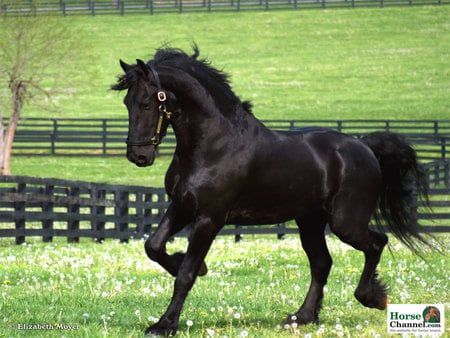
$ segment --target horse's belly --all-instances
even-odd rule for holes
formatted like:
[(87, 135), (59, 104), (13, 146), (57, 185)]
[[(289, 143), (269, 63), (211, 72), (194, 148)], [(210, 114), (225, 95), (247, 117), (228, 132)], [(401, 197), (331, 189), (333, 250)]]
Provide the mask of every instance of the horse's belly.
[(311, 198), (311, 196), (306, 200), (300, 197), (282, 201), (278, 200), (268, 200), (260, 201), (260, 204), (256, 199), (251, 203), (242, 203), (229, 211), (226, 224), (247, 225), (251, 225), (274, 224), (288, 221), (297, 218), (314, 210), (325, 208), (325, 201), (321, 198)]

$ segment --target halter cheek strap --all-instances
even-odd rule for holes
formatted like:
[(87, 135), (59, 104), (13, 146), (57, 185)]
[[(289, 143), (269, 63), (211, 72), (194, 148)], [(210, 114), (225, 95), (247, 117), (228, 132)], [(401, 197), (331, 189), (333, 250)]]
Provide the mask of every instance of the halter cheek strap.
[(171, 117), (172, 113), (167, 110), (165, 103), (167, 97), (165, 92), (162, 88), (158, 73), (156, 71), (149, 63), (148, 66), (152, 73), (156, 83), (157, 89), (157, 98), (160, 104), (158, 105), (159, 114), (156, 131), (153, 137), (149, 140), (131, 140), (127, 137), (126, 144), (130, 146), (159, 145), (161, 142), (161, 138), (160, 136), (163, 123), (165, 118), (169, 120)]

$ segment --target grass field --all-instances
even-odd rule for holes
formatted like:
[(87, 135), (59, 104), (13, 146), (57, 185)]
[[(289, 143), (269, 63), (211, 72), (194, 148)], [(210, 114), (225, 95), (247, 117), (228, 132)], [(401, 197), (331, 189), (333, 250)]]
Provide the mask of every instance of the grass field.
[[(145, 328), (161, 315), (167, 306), (172, 293), (173, 278), (145, 257), (142, 241), (133, 241), (125, 245), (112, 240), (100, 245), (85, 241), (78, 245), (68, 245), (61, 239), (52, 244), (45, 244), (37, 240), (25, 246), (11, 246), (9, 240), (0, 240), (0, 331), (4, 337), (141, 337)], [(327, 239), (335, 262), (327, 286), (319, 325), (311, 325), (285, 331), (280, 327), (287, 314), (296, 311), (302, 302), (309, 284), (309, 269), (307, 260), (297, 237), (293, 235), (281, 241), (269, 236), (246, 236), (243, 242), (235, 244), (231, 237), (223, 237), (216, 240), (206, 261), (209, 267), (209, 275), (198, 279), (186, 302), (180, 321), (179, 337), (353, 337), (386, 337), (386, 311), (363, 308), (353, 296), (363, 265), (363, 255), (331, 236)], [(388, 283), (391, 303), (446, 303), (446, 323), (450, 320), (450, 306), (448, 266), (448, 256), (427, 255), (428, 263), (421, 260), (391, 238), (393, 256), (386, 250), (380, 264), (380, 277)], [(18, 330), (26, 324), (53, 325), (54, 330)], [(186, 239), (178, 239), (168, 247), (170, 251), (184, 250)], [(448, 235), (442, 235), (441, 240), (448, 241)], [(58, 324), (67, 330), (58, 330)]]
[(321, 118), (372, 118), (435, 119), (450, 118), (449, 98), (450, 90), (449, 80), (450, 38), (449, 6), (425, 7), (372, 9), (304, 11), (280, 11), (247, 13), (196, 13), (179, 15), (72, 17), (56, 19), (70, 24), (72, 34), (77, 36), (78, 44), (71, 59), (62, 60), (58, 68), (64, 93), (55, 98), (59, 111), (46, 112), (32, 105), (25, 108), (24, 117), (126, 117), (121, 94), (107, 90), (122, 71), (118, 63), (120, 58), (130, 63), (138, 58), (150, 60), (156, 48), (166, 44), (189, 51), (191, 42), (196, 41), (200, 48), (202, 56), (210, 60), (212, 65), (229, 73), (236, 93), (244, 99), (253, 100), (255, 115), (262, 118), (316, 119)]

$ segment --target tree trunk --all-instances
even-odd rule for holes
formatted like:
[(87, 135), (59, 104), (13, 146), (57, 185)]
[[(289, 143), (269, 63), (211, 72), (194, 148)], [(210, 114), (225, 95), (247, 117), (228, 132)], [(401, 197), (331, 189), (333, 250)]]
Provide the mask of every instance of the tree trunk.
[(11, 115), (9, 119), (9, 123), (6, 131), (5, 132), (3, 124), (1, 121), (1, 133), (0, 135), (1, 139), (0, 143), (1, 147), (0, 150), (2, 153), (0, 156), (0, 175), (11, 175), (10, 162), (12, 147), (13, 142), (20, 115), (22, 109), (26, 91), (26, 83), (19, 81), (20, 82), (11, 84), (12, 98), (12, 110)]

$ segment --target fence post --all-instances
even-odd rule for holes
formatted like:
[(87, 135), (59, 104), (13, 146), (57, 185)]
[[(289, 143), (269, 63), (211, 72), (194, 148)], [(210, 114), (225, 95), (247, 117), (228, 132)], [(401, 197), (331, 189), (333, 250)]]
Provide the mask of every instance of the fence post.
[[(53, 213), (53, 202), (51, 202), (51, 197), (53, 196), (54, 192), (54, 185), (45, 185), (44, 192), (45, 196), (47, 196), (48, 200), (48, 201), (42, 203), (42, 212), (45, 214), (49, 214)], [(53, 229), (53, 221), (51, 217), (50, 218), (43, 220), (42, 223), (43, 230), (47, 230), (50, 234), (51, 233)], [(49, 234), (43, 236), (43, 242), (52, 242), (53, 236)], [(45, 235), (46, 231), (44, 231)]]
[(286, 233), (286, 228), (285, 223), (279, 223), (277, 226), (277, 239), (281, 240), (282, 239), (283, 239)]
[(242, 231), (242, 227), (237, 225), (235, 225), (235, 243), (237, 243), (241, 242), (243, 238)]
[(435, 139), (437, 139), (439, 136), (439, 126), (438, 121), (435, 120), (433, 123), (433, 127)]
[(444, 183), (446, 187), (450, 187), (450, 163), (449, 161), (445, 161), (444, 164)]
[(119, 3), (120, 9), (120, 15), (123, 16), (124, 16), (124, 1), (120, 1)]
[(128, 214), (128, 203), (129, 193), (125, 191), (115, 191), (115, 216), (117, 219), (115, 226), (116, 232), (119, 233), (120, 243), (128, 243), (129, 237), (127, 233), (126, 233), (128, 229), (128, 225), (127, 220), (123, 220)]
[[(78, 203), (74, 203), (76, 200), (71, 200), (68, 205), (68, 211), (69, 217), (67, 223), (67, 228), (69, 233), (67, 237), (68, 243), (79, 243), (79, 237), (71, 235), (71, 232), (75, 233), (79, 228), (79, 223), (80, 207)], [(80, 195), (80, 188), (76, 187), (69, 187), (66, 189), (68, 197), (73, 197), (78, 198)]]
[(95, 16), (95, 2), (91, 0), (89, 0), (89, 8), (91, 11), (92, 16)]
[[(26, 202), (24, 201), (19, 201), (21, 202), (16, 201), (15, 203), (14, 201), (15, 219), (15, 226), (16, 230), (25, 230), (25, 225), (26, 221), (25, 216)], [(18, 183), (16, 190), (17, 193), (21, 194), (25, 194), (26, 188), (26, 183)], [(25, 236), (17, 236), (16, 239), (16, 244), (20, 245), (24, 243), (25, 241)], [(17, 217), (18, 214), (23, 214), (19, 217)]]
[(51, 154), (54, 155), (56, 154), (56, 142), (58, 130), (58, 124), (57, 119), (53, 119), (53, 132), (51, 136)]
[(60, 2), (60, 7), (63, 15), (65, 18), (66, 14), (66, 6), (65, 2), (60, 1), (62, 2)]
[(103, 154), (106, 155), (107, 153), (107, 119), (103, 119), (102, 124), (102, 142)]
[[(105, 212), (106, 208), (97, 203), (91, 208), (92, 222), (92, 229), (95, 231), (105, 231), (105, 220), (104, 222)], [(100, 200), (104, 200), (106, 196), (106, 190), (98, 190), (94, 187), (91, 191), (91, 199), (95, 200), (96, 202)], [(105, 238), (98, 236), (94, 240), (98, 243), (102, 243)]]
[(447, 138), (443, 137), (441, 139), (441, 157), (442, 159), (446, 159), (446, 139)]

